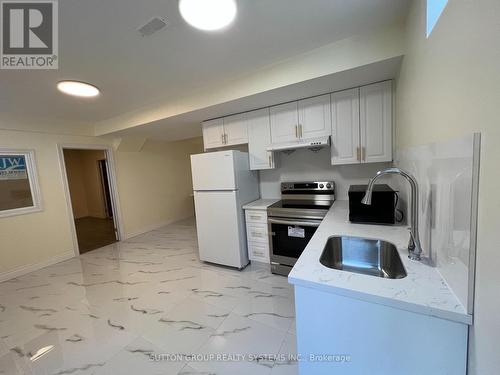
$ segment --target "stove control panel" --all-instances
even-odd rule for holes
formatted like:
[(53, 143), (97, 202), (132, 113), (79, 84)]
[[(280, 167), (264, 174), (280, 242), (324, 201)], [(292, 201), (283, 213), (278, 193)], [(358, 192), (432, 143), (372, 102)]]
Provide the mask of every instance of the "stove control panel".
[(314, 182), (281, 182), (281, 192), (284, 193), (300, 192), (303, 194), (305, 193), (316, 194), (319, 192), (324, 193), (328, 193), (330, 194), (334, 192), (335, 185), (333, 181), (323, 181), (319, 182), (318, 181)]

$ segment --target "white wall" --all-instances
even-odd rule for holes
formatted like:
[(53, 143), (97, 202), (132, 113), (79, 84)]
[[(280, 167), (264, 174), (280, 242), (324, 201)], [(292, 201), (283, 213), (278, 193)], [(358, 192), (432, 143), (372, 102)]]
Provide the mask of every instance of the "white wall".
[(499, 162), (500, 155), (500, 0), (450, 0), (430, 37), (425, 39), (425, 18), (426, 4), (424, 0), (415, 0), (412, 6), (407, 25), (407, 50), (397, 84), (397, 126), (396, 137), (399, 148), (462, 136), (475, 132), (482, 132), (480, 179), (475, 306), (474, 324), (470, 332), (469, 373), (475, 375), (494, 375), (500, 373), (500, 358), (498, 344), (500, 333), (500, 273), (499, 228), (500, 196), (497, 191), (500, 184)]
[(262, 198), (280, 198), (280, 182), (291, 181), (325, 181), (333, 180), (336, 185), (336, 199), (343, 200), (348, 200), (348, 189), (350, 184), (367, 184), (369, 178), (373, 177), (378, 170), (389, 167), (392, 163), (381, 163), (339, 166), (332, 166), (330, 160), (330, 148), (325, 148), (317, 153), (307, 150), (298, 150), (290, 155), (282, 153), (278, 153), (278, 165), (276, 169), (260, 171), (260, 186)]
[(162, 225), (194, 215), (190, 155), (203, 152), (202, 137), (192, 139), (174, 142), (163, 142), (147, 141), (139, 152), (115, 152), (115, 159), (117, 171), (119, 197), (124, 223), (124, 231), (127, 238), (156, 228)]
[[(471, 247), (471, 227), (473, 200), (473, 192), (477, 187), (477, 182), (473, 177), (477, 172), (474, 168), (474, 134), (407, 148), (398, 150), (395, 165), (408, 171), (417, 179), (419, 186), (419, 232), (423, 253), (438, 270), (451, 288), (465, 309), (469, 311), (469, 263)], [(409, 202), (409, 183), (401, 180), (401, 201)]]
[[(113, 145), (113, 140), (97, 137), (61, 135), (0, 129), (0, 147), (30, 149), (34, 150), (38, 171), (43, 211), (34, 213), (0, 218), (0, 281), (36, 268), (74, 255), (73, 242), (70, 224), (73, 219), (67, 210), (63, 182), (63, 178), (58, 153), (58, 144), (87, 144), (109, 146)], [(176, 142), (153, 142), (137, 152), (114, 152), (115, 158), (118, 192), (122, 210), (122, 220), (125, 237), (132, 236), (177, 219), (181, 219), (193, 214), (193, 210), (190, 195), (192, 191), (189, 164), (189, 154), (201, 152), (202, 148), (201, 138)]]

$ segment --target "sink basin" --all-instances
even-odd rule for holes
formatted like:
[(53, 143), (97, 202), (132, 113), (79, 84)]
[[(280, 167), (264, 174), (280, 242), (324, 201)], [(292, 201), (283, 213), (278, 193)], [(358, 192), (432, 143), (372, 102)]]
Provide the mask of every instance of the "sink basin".
[(328, 239), (320, 258), (320, 263), (329, 268), (385, 278), (398, 279), (406, 277), (407, 275), (397, 250), (396, 246), (391, 243), (381, 240), (367, 239), (359, 237), (341, 236), (333, 236)]

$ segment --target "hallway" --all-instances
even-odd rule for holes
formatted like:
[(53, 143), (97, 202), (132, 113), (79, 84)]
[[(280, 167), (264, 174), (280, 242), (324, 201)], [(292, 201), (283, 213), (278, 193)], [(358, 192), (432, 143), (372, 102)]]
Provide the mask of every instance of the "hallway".
[(83, 217), (75, 219), (75, 226), (77, 234), (79, 250), (81, 254), (116, 242), (115, 232), (113, 219), (110, 218)]

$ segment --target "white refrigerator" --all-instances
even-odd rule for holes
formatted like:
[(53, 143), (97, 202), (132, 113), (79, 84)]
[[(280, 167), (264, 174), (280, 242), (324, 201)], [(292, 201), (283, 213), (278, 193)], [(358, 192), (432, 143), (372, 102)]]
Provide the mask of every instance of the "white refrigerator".
[(247, 153), (234, 150), (223, 151), (191, 155), (191, 162), (199, 253), (200, 260), (204, 261), (242, 269), (249, 263), (246, 238), (245, 222), (243, 205), (259, 198), (258, 174), (249, 170), (249, 158)]

